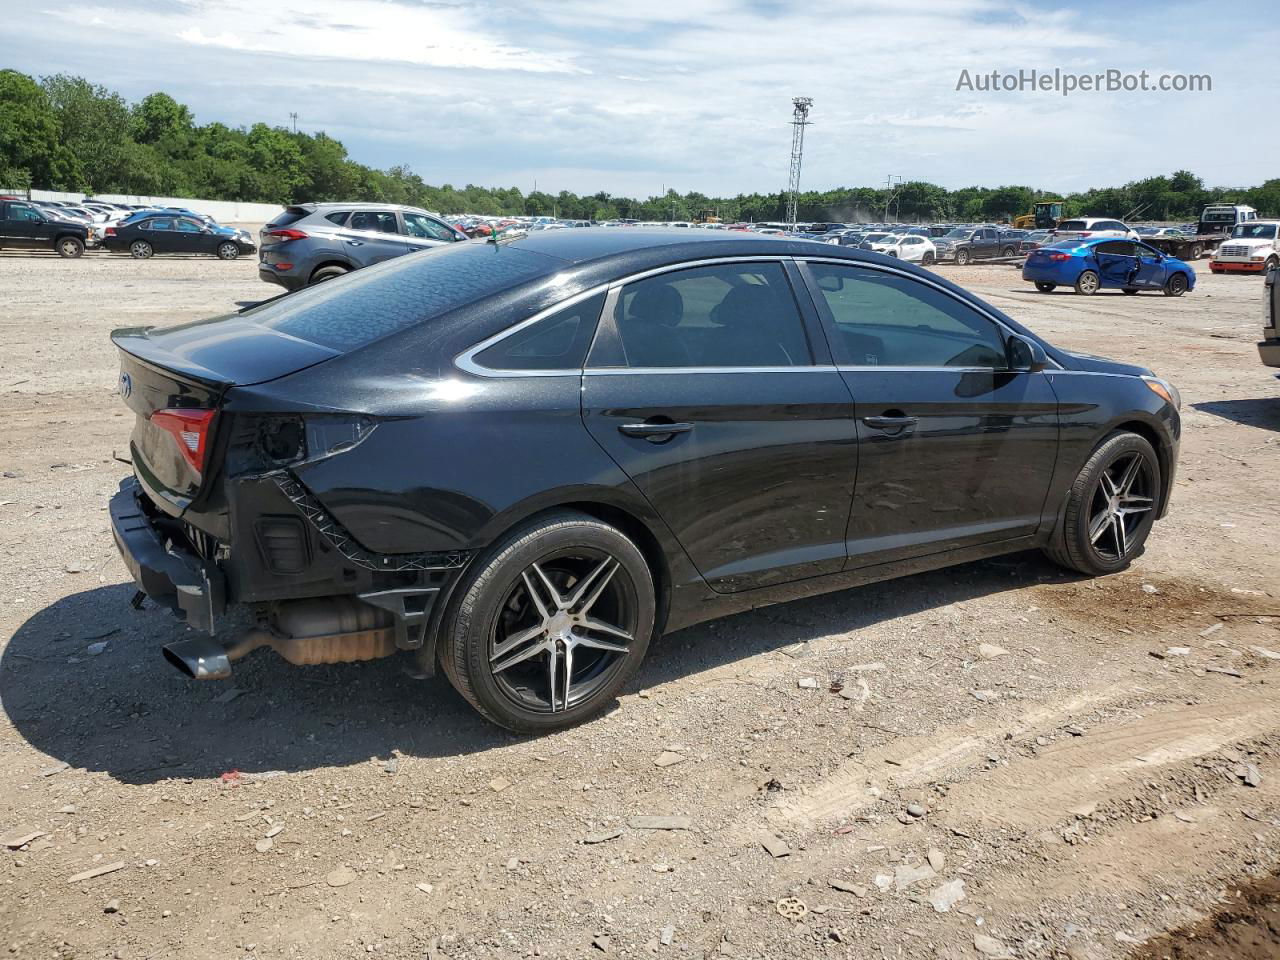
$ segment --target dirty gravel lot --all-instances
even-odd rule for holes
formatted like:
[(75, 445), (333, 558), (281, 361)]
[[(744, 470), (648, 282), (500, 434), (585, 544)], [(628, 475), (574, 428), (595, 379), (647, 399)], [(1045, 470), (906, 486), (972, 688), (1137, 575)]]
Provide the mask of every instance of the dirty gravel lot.
[(0, 253), (0, 639), (0, 840), (0, 946), (7, 957), (389, 957), (1119, 957), (1232, 901), (1239, 884), (1275, 870), (1280, 852), (1280, 519), (1280, 385), (1257, 361), (1261, 281), (1201, 273), (1200, 289), (1183, 298), (1033, 294), (1010, 267), (939, 268), (1061, 345), (1149, 365), (1182, 387), (1185, 431), (1173, 509), (1131, 571), (1098, 581), (1075, 579), (1029, 553), (755, 611), (665, 637), (613, 712), (576, 730), (539, 739), (514, 738), (483, 723), (442, 680), (411, 681), (395, 661), (299, 669), (259, 650), (226, 683), (192, 684), (162, 662), (157, 649), (183, 630), (166, 612), (128, 607), (132, 589), (111, 543), (104, 504), (127, 469), (111, 456), (126, 449), (130, 423), (114, 393), (117, 364), (105, 336), (113, 326), (187, 321), (269, 296), (251, 260), (127, 260), (92, 254), (79, 261)]

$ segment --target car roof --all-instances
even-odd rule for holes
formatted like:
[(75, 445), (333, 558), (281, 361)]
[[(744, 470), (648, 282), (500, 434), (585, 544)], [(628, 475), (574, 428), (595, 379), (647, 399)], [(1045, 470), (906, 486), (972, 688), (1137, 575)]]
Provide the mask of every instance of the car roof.
[(314, 211), (341, 209), (349, 209), (397, 211), (426, 212), (423, 208), (407, 205), (359, 201), (343, 202), (310, 202), (289, 205), (293, 207)]
[[(621, 256), (631, 253), (669, 248), (674, 260), (682, 259), (688, 253), (709, 257), (761, 254), (789, 255), (835, 251), (836, 247), (813, 240), (784, 237), (753, 232), (703, 231), (675, 228), (652, 228), (645, 230), (620, 230), (593, 227), (554, 231), (538, 231), (499, 241), (500, 246), (511, 246), (574, 263), (579, 263)], [(675, 249), (680, 247), (697, 249), (685, 251)]]

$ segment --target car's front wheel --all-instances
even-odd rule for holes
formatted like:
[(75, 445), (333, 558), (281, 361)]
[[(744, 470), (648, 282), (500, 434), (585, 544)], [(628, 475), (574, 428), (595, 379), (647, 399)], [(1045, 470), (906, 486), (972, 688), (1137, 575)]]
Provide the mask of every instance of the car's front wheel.
[(233, 260), (238, 258), (239, 254), (239, 247), (233, 242), (228, 241), (220, 244), (217, 249), (217, 255), (220, 259), (227, 260)]
[(1087, 461), (1070, 489), (1061, 522), (1045, 551), (1049, 557), (1062, 566), (1090, 575), (1103, 575), (1124, 569), (1141, 551), (1159, 510), (1161, 491), (1160, 463), (1151, 445), (1142, 435), (1119, 431), (1107, 438)]
[(1100, 287), (1100, 279), (1098, 274), (1091, 270), (1085, 270), (1078, 277), (1074, 285), (1076, 293), (1082, 295), (1091, 295), (1096, 294)]
[(620, 530), (584, 514), (564, 512), (542, 517), (511, 533), (468, 573), (445, 620), (440, 655), (445, 674), (456, 689), (485, 717), (506, 729), (526, 733), (546, 732), (574, 725), (600, 712), (612, 701), (646, 654), (655, 623), (655, 589), (650, 569), (638, 547)]
[(1187, 280), (1184, 274), (1180, 273), (1173, 273), (1168, 279), (1163, 291), (1166, 296), (1175, 297), (1179, 297), (1185, 293), (1187, 289)]
[(971, 258), (969, 251), (963, 249), (956, 252), (956, 263), (960, 266), (964, 266), (968, 264)]

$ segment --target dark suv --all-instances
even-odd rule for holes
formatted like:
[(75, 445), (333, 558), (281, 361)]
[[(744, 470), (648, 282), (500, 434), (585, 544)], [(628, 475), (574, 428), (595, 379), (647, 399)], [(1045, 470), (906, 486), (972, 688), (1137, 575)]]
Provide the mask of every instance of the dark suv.
[(953, 229), (943, 236), (934, 239), (938, 261), (951, 261), (963, 266), (973, 260), (1017, 256), (1019, 241), (1012, 239), (1003, 239), (998, 228), (986, 226), (970, 228), (963, 227)]
[(289, 206), (261, 229), (259, 276), (265, 281), (279, 285), (291, 291), (345, 274), (353, 270), (421, 250), (468, 239), (460, 230), (418, 208), (387, 204), (365, 203), (306, 203)]
[(52, 208), (40, 208), (29, 201), (0, 199), (0, 248), (52, 249), (64, 258), (76, 258), (83, 254), (88, 239), (89, 227), (82, 221), (62, 217)]

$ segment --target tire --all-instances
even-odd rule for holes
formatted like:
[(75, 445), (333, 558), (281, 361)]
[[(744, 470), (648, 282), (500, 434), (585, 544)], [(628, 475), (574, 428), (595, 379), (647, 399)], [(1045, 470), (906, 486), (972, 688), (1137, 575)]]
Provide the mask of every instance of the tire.
[(84, 243), (78, 237), (70, 236), (65, 236), (57, 239), (55, 246), (56, 251), (60, 257), (71, 259), (78, 258), (83, 255), (85, 248)]
[(1270, 270), (1276, 269), (1280, 269), (1280, 257), (1272, 256), (1264, 263), (1263, 270), (1263, 274)]
[(1122, 292), (1127, 295), (1135, 295), (1139, 292), (1137, 288), (1125, 287), (1127, 288), (1122, 288)]
[(1077, 294), (1089, 296), (1096, 294), (1100, 286), (1100, 279), (1098, 274), (1091, 270), (1085, 270), (1078, 277), (1075, 283), (1074, 287)]
[(1163, 291), (1166, 296), (1173, 297), (1180, 297), (1186, 292), (1187, 286), (1187, 278), (1183, 273), (1178, 272), (1171, 275), (1166, 282)]
[[(1159, 462), (1149, 442), (1137, 434), (1118, 431), (1106, 438), (1089, 458), (1070, 489), (1060, 525), (1054, 532), (1044, 552), (1058, 565), (1093, 577), (1123, 570), (1140, 554), (1160, 508), (1161, 476)], [(1112, 510), (1127, 500), (1129, 505), (1121, 507), (1129, 512), (1120, 516), (1124, 535), (1118, 539)], [(1123, 487), (1130, 463), (1137, 463), (1136, 471), (1127, 488)], [(1114, 499), (1107, 490), (1117, 491)]]
[(132, 257), (136, 259), (146, 259), (150, 258), (155, 254), (152, 245), (148, 242), (144, 240), (134, 240), (130, 246), (130, 252)]
[(931, 266), (935, 261), (934, 253), (929, 252), (925, 252), (921, 261), (922, 266)]
[(1057, 284), (1055, 283), (1038, 281), (1034, 283), (1037, 290), (1042, 293), (1050, 293), (1057, 288)]
[(334, 279), (342, 276), (350, 272), (349, 268), (339, 265), (328, 265), (320, 268), (313, 272), (309, 280), (309, 284), (315, 284)]
[(1200, 259), (1203, 252), (1203, 248), (1201, 244), (1193, 244), (1189, 251), (1189, 259), (1193, 261)]
[(236, 260), (239, 256), (239, 247), (233, 242), (227, 241), (222, 243), (218, 246), (216, 251), (218, 258), (225, 260)]
[(965, 266), (970, 262), (971, 256), (970, 251), (963, 249), (956, 252), (956, 264), (959, 266)]
[(1016, 251), (1014, 247), (1009, 246), (1002, 249), (1000, 257), (1009, 258), (1016, 256)]
[(652, 576), (641, 550), (620, 530), (586, 515), (564, 511), (537, 518), (509, 534), (473, 565), (458, 587), (443, 624), (439, 653), (444, 672), (456, 690), (490, 722), (519, 733), (545, 733), (578, 724), (605, 709), (641, 663), (654, 631), (656, 602)]

